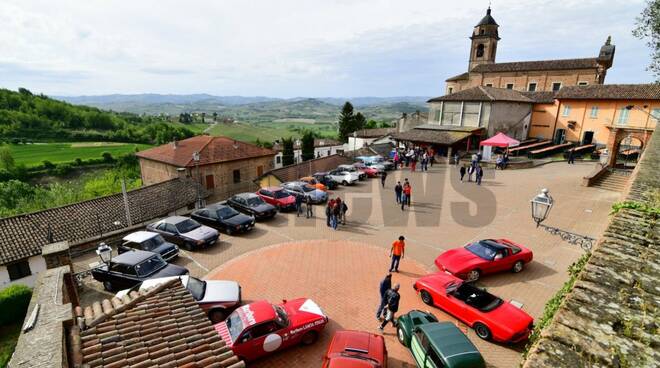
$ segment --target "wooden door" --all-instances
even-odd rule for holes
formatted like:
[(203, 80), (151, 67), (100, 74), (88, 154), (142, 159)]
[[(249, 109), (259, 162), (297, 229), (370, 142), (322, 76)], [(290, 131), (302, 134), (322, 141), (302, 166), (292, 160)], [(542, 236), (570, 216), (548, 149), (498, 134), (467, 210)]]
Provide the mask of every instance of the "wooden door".
[(206, 187), (206, 189), (214, 189), (215, 185), (214, 184), (214, 176), (212, 175), (207, 175), (205, 179)]

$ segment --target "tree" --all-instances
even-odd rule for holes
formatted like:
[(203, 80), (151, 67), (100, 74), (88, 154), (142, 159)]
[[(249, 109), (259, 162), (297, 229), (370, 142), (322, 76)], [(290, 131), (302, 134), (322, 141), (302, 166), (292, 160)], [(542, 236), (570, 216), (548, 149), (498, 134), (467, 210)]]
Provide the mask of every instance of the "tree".
[(354, 122), (354, 109), (351, 103), (347, 101), (343, 106), (339, 116), (338, 122), (339, 128), (339, 138), (341, 142), (347, 142), (349, 134), (353, 132)]
[(294, 144), (293, 139), (294, 138), (291, 137), (287, 138), (282, 138), (282, 162), (283, 166), (293, 165), (294, 161)]
[(311, 130), (306, 130), (303, 134), (301, 140), (302, 160), (306, 161), (314, 158), (314, 150), (315, 152), (314, 143), (314, 134)]
[(217, 112), (213, 112), (212, 117), (213, 115), (213, 122), (216, 122), (217, 120), (218, 115)]
[(353, 131), (356, 131), (364, 129), (367, 123), (367, 121), (363, 114), (359, 112), (355, 115), (354, 120), (353, 127)]
[(660, 0), (648, 0), (646, 7), (636, 19), (636, 26), (632, 32), (635, 37), (647, 41), (647, 45), (651, 50), (651, 61), (647, 69), (653, 73), (656, 77), (656, 79), (660, 79)]
[(378, 128), (378, 122), (372, 119), (370, 119), (365, 125), (365, 129), (373, 129)]
[(10, 148), (5, 146), (0, 148), (0, 163), (1, 167), (8, 171), (12, 171), (13, 170), (15, 166), (15, 162), (12, 154)]

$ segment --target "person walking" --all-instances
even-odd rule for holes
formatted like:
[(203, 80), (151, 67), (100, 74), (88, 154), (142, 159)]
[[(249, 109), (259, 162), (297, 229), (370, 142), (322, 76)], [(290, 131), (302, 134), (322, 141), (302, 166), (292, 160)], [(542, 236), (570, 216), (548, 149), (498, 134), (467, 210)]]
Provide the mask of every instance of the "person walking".
[(481, 166), (479, 164), (476, 169), (475, 176), (475, 178), (477, 185), (481, 185), (481, 183), (483, 175), (483, 170)]
[(400, 181), (397, 181), (397, 184), (396, 184), (394, 189), (396, 198), (396, 202), (397, 204), (401, 203), (403, 188)]
[(568, 152), (568, 164), (574, 164), (574, 151), (573, 149), (569, 149)]
[(335, 201), (335, 202), (332, 209), (332, 226), (334, 230), (337, 230), (340, 215), (341, 211), (340, 210), (341, 202), (339, 201)]
[(416, 169), (417, 162), (417, 158), (416, 156), (412, 156), (411, 159), (411, 172), (414, 172)]
[(383, 171), (381, 175), (381, 182), (382, 188), (384, 188), (387, 176), (387, 172), (385, 171)]
[(474, 165), (470, 165), (467, 170), (468, 180), (468, 182), (471, 182), (472, 176), (474, 172)]
[(426, 151), (425, 150), (422, 156), (422, 162), (421, 160), (422, 166), (422, 171), (427, 171), (428, 169), (427, 165), (428, 163), (428, 155)]
[(387, 305), (386, 314), (385, 318), (379, 327), (379, 330), (382, 331), (387, 324), (391, 322), (394, 328), (398, 327), (395, 319), (395, 315), (398, 310), (400, 298), (399, 290), (401, 285), (395, 284), (393, 288), (389, 289), (385, 294), (385, 297), (387, 301)]
[(346, 223), (346, 214), (348, 210), (348, 207), (344, 200), (341, 203), (340, 214), (341, 212), (342, 225), (345, 225)]
[(336, 216), (337, 224), (342, 223), (341, 214), (340, 208), (341, 210), (342, 201), (340, 197), (337, 197), (335, 201), (335, 205), (338, 209), (340, 211), (337, 211)]
[(311, 196), (307, 196), (305, 197), (306, 211), (306, 218), (312, 218), (313, 216), (313, 206)]
[(392, 259), (390, 267), (389, 272), (398, 272), (399, 264), (400, 260), (404, 257), (405, 251), (405, 239), (402, 234), (398, 239), (399, 240), (394, 241), (391, 247), (390, 256)]
[(296, 194), (295, 197), (296, 215), (298, 218), (301, 214), (302, 216), (302, 211), (303, 195), (301, 194)]
[(381, 321), (384, 319), (386, 312), (387, 298), (386, 300), (385, 296), (388, 290), (391, 289), (392, 285), (391, 283), (392, 275), (390, 272), (385, 277), (380, 283), (379, 287), (380, 297), (380, 303), (377, 312), (376, 316), (377, 320)]
[(330, 227), (332, 226), (332, 208), (334, 201), (334, 199), (332, 199), (328, 201), (328, 202), (325, 210), (327, 222), (327, 226)]
[(460, 181), (463, 181), (464, 177), (466, 173), (466, 169), (465, 165), (462, 165), (459, 170), (460, 176)]
[(458, 167), (459, 163), (459, 155), (457, 151), (454, 155), (454, 159), (455, 165), (457, 165)]
[(404, 192), (406, 199), (406, 204), (407, 204), (409, 208), (411, 204), (411, 190), (412, 190), (411, 186), (409, 182), (407, 182), (404, 184), (403, 191)]

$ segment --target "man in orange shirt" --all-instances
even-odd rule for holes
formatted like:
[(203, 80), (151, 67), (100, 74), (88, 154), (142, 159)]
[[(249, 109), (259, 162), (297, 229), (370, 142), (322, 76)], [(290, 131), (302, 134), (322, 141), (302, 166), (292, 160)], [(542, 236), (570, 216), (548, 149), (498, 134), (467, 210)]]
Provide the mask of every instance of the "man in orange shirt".
[(404, 257), (405, 249), (405, 244), (404, 240), (405, 240), (404, 236), (400, 236), (397, 241), (393, 242), (391, 249), (390, 256), (392, 259), (391, 266), (389, 272), (398, 272), (399, 262)]

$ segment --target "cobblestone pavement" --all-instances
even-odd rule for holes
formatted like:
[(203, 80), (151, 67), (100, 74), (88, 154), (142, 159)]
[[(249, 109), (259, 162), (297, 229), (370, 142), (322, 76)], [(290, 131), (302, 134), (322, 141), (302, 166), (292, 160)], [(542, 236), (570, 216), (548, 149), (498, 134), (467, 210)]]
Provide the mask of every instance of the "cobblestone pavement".
[[(514, 299), (524, 304), (524, 309), (536, 319), (541, 316), (545, 303), (562, 285), (567, 278), (567, 268), (583, 253), (578, 247), (562, 242), (559, 238), (535, 227), (530, 215), (530, 199), (543, 188), (549, 188), (555, 202), (546, 224), (570, 231), (598, 238), (607, 225), (611, 204), (619, 198), (619, 193), (581, 186), (582, 178), (594, 169), (593, 164), (576, 164), (554, 163), (532, 169), (498, 171), (486, 170), (482, 186), (459, 181), (456, 166), (437, 165), (427, 173), (403, 171), (390, 172), (385, 188), (381, 188), (379, 179), (371, 179), (351, 187), (342, 187), (330, 194), (346, 200), (349, 207), (348, 224), (334, 231), (325, 226), (325, 218), (322, 206), (317, 206), (314, 219), (297, 218), (294, 213), (279, 214), (272, 220), (259, 223), (251, 233), (234, 236), (221, 235), (221, 241), (214, 247), (201, 251), (184, 253), (176, 263), (189, 268), (193, 276), (220, 275), (227, 278), (239, 278), (223, 272), (234, 266), (226, 263), (243, 255), (275, 244), (324, 239), (356, 242), (352, 250), (331, 259), (332, 253), (324, 254), (322, 259), (343, 268), (345, 261), (357, 269), (372, 256), (356, 255), (357, 250), (381, 247), (383, 258), (393, 240), (403, 234), (407, 240), (406, 257), (419, 263), (415, 268), (407, 271), (415, 274), (434, 270), (433, 260), (443, 250), (464, 245), (470, 241), (491, 237), (505, 237), (530, 247), (534, 252), (534, 261), (520, 274), (504, 274), (482, 278), (480, 285), (506, 300)], [(365, 295), (363, 299), (350, 299), (345, 306), (338, 302), (336, 307), (321, 304), (332, 313), (333, 320), (342, 321), (341, 328), (374, 330), (368, 319), (356, 325), (349, 324), (350, 313), (373, 310), (374, 281), (384, 276), (381, 271), (360, 280), (350, 287)], [(342, 287), (349, 284), (345, 278), (353, 275), (332, 274), (338, 278), (323, 278), (321, 284), (306, 282), (323, 276), (312, 266), (304, 266), (309, 274), (300, 274), (280, 290), (314, 296), (317, 290), (325, 290), (330, 282)], [(476, 343), (490, 364), (495, 367), (515, 367), (520, 355), (513, 349), (479, 341), (470, 331), (471, 340)], [(394, 201), (393, 188), (396, 180), (409, 179), (413, 188), (411, 208), (402, 211)], [(285, 361), (286, 357), (297, 359), (319, 359), (322, 349), (315, 348), (298, 354), (286, 353), (270, 358), (267, 366), (291, 367), (294, 361)], [(258, 265), (263, 261), (259, 252), (240, 260), (249, 270), (251, 261)], [(262, 295), (244, 285), (244, 292), (251, 297), (271, 297), (266, 287)], [(256, 273), (251, 277), (260, 278), (264, 286), (274, 284), (277, 279)], [(301, 264), (302, 255), (282, 251), (292, 257), (290, 264)], [(86, 264), (95, 256), (90, 255), (74, 261)], [(388, 341), (392, 353), (400, 348)], [(282, 275), (295, 271), (281, 268)], [(439, 316), (443, 313), (434, 308), (433, 313)], [(399, 360), (407, 356), (401, 353)]]

